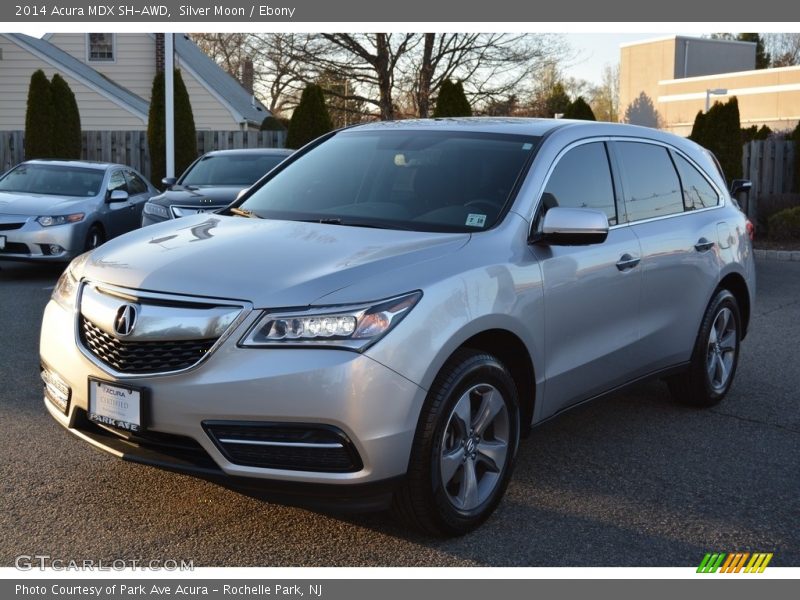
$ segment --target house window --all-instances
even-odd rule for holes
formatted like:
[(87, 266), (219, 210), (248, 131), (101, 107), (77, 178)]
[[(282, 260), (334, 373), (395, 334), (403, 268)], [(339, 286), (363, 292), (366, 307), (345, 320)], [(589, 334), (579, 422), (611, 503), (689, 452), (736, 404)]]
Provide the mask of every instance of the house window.
[(87, 50), (89, 62), (114, 62), (115, 58), (114, 47), (114, 33), (88, 33), (88, 46)]

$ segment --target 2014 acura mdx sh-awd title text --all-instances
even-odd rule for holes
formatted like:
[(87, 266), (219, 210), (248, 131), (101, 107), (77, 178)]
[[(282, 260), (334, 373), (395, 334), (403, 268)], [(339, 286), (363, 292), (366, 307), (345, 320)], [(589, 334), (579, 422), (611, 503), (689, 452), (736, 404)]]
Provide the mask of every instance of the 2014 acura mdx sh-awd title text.
[(328, 134), (287, 159), (221, 214), (203, 214), (154, 225), (125, 235), (75, 259), (59, 281), (44, 314), (40, 350), (47, 408), (53, 417), (81, 439), (126, 459), (315, 498), (328, 497), (374, 505), (391, 502), (398, 515), (426, 531), (448, 535), (468, 532), (487, 518), (499, 503), (510, 478), (521, 437), (534, 425), (572, 406), (646, 377), (663, 376), (677, 400), (705, 407), (719, 402), (731, 387), (754, 300), (754, 266), (746, 218), (731, 199), (713, 156), (694, 143), (659, 131), (618, 124), (518, 119), (451, 119), (368, 124)]

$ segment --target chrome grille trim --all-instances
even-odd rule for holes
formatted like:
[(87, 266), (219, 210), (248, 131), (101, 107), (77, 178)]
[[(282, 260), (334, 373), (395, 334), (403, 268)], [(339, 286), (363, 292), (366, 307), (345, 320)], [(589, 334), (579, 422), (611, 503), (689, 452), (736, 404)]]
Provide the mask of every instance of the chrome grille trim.
[[(75, 343), (83, 355), (100, 369), (118, 379), (131, 379), (179, 374), (195, 369), (207, 360), (253, 312), (252, 304), (245, 301), (169, 294), (138, 290), (87, 281), (82, 281), (78, 295), (74, 326)], [(117, 298), (121, 304), (132, 303), (147, 307), (157, 307), (161, 310), (191, 310), (206, 311), (215, 309), (220, 309), (226, 313), (232, 313), (231, 318), (225, 319), (212, 338), (197, 337), (192, 339), (167, 339), (163, 336), (155, 335), (151, 330), (149, 339), (128, 337), (121, 339), (117, 336), (109, 333), (82, 314), (83, 300), (87, 288), (92, 288), (96, 292)], [(198, 360), (187, 366), (179, 368), (161, 369), (144, 372), (126, 372), (105, 361), (84, 343), (84, 321), (87, 321), (103, 335), (113, 337), (118, 343), (155, 344), (172, 344), (209, 342), (209, 348), (202, 353)]]

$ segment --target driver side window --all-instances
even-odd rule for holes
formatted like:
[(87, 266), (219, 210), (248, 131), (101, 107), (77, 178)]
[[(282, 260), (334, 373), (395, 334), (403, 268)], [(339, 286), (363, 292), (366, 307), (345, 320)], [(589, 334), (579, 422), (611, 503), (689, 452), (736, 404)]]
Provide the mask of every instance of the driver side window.
[(122, 170), (116, 170), (110, 176), (107, 190), (109, 193), (118, 190), (128, 191), (127, 183), (124, 174)]
[(614, 188), (607, 151), (604, 142), (593, 142), (574, 147), (561, 157), (551, 174), (541, 198), (537, 221), (537, 229), (541, 228), (541, 222), (546, 211), (553, 207), (584, 208), (599, 210), (605, 213), (611, 226), (618, 223)]

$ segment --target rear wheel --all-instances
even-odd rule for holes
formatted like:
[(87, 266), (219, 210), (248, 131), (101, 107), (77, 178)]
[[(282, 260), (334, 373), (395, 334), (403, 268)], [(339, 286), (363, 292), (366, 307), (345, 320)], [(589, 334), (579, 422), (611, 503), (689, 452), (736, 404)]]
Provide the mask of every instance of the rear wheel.
[(500, 501), (510, 478), (519, 439), (519, 414), (516, 388), (508, 370), (492, 355), (470, 350), (460, 350), (448, 361), (432, 386), (421, 415), (414, 442), (406, 482), (394, 496), (393, 509), (400, 518), (419, 529), (435, 535), (460, 535), (472, 530), (489, 517)]
[(741, 318), (736, 298), (727, 290), (723, 289), (718, 291), (707, 308), (698, 334), (689, 369), (684, 373), (674, 376), (668, 380), (669, 388), (674, 399), (682, 403), (702, 407), (712, 406), (720, 402), (728, 392), (733, 381), (738, 362), (741, 332)]

